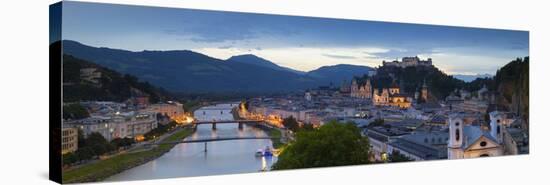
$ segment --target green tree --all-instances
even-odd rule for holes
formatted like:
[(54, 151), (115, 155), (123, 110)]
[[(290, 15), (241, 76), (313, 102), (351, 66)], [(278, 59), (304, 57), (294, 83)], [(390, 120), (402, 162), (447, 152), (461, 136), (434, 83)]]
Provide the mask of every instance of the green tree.
[(161, 124), (159, 124), (157, 128), (153, 129), (150, 131), (144, 134), (145, 140), (150, 140), (156, 137), (159, 137), (164, 134), (174, 129), (177, 125), (178, 124), (174, 121), (172, 121), (165, 125)]
[(131, 138), (115, 138), (110, 142), (115, 148), (116, 149), (122, 148), (126, 148), (130, 146), (135, 143), (135, 140)]
[(401, 154), (397, 151), (392, 151), (392, 152), (389, 159), (392, 162), (403, 162), (412, 161), (414, 160), (410, 158), (402, 154)]
[(370, 146), (367, 137), (362, 137), (360, 129), (353, 124), (349, 123), (340, 123), (333, 121), (316, 129), (309, 131), (299, 131), (296, 135), (296, 140), (290, 143), (282, 152), (278, 159), (277, 163), (272, 166), (273, 170), (318, 167), (365, 164), (369, 163)]
[(300, 129), (301, 130), (305, 131), (309, 131), (314, 130), (314, 128), (312, 124), (303, 124)]
[(116, 148), (110, 143), (100, 134), (96, 132), (92, 132), (86, 139), (85, 145), (91, 147), (95, 155), (99, 156), (112, 151)]
[(62, 157), (62, 163), (65, 165), (69, 165), (74, 163), (78, 161), (79, 160), (77, 155), (75, 153), (69, 152), (71, 153), (64, 154)]
[(296, 119), (292, 116), (288, 117), (283, 120), (283, 123), (284, 127), (294, 132), (295, 132), (300, 128), (299, 124)]
[(75, 153), (76, 156), (77, 154), (78, 160), (79, 162), (91, 159), (95, 154), (93, 150), (89, 147), (81, 147), (83, 148), (79, 148)]
[(63, 108), (63, 118), (66, 119), (82, 119), (90, 116), (88, 110), (79, 104), (77, 103), (71, 103), (73, 104), (64, 105)]
[(77, 135), (78, 133), (78, 148), (81, 148), (86, 146), (86, 139), (84, 133), (82, 129), (78, 128)]

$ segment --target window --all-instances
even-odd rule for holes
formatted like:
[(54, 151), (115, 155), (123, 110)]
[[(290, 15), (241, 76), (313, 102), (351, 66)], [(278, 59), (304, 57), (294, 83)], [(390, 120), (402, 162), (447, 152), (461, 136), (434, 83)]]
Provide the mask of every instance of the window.
[(483, 147), (485, 147), (487, 144), (487, 142), (483, 141), (481, 143), (480, 141), (480, 146)]
[(489, 154), (483, 154), (481, 155), (479, 156), (481, 157), (489, 157)]
[(459, 126), (459, 122), (457, 122), (456, 121), (455, 126)]
[(458, 129), (456, 129), (455, 134), (455, 140), (458, 141), (460, 140), (460, 130)]
[(500, 125), (497, 125), (497, 134), (500, 134), (501, 130)]

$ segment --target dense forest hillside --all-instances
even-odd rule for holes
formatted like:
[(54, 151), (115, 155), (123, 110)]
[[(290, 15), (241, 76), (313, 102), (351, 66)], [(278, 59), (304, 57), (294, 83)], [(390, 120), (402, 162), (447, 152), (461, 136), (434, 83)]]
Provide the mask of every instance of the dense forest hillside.
[[(124, 101), (134, 96), (148, 96), (150, 102), (156, 102), (164, 98), (169, 98), (169, 93), (146, 82), (139, 81), (136, 77), (126, 74), (124, 75), (112, 70), (84, 60), (76, 58), (70, 55), (63, 55), (63, 101), (68, 102), (92, 100), (109, 101)], [(93, 73), (98, 74), (98, 78), (93, 81), (84, 79), (81, 70), (88, 70), (93, 70)]]
[(524, 59), (519, 58), (509, 63), (497, 71), (496, 75), (494, 79), (494, 84), (493, 88), (500, 93), (497, 103), (501, 105), (507, 106), (509, 110), (518, 113), (524, 120), (528, 120), (529, 112), (529, 57), (522, 58)]

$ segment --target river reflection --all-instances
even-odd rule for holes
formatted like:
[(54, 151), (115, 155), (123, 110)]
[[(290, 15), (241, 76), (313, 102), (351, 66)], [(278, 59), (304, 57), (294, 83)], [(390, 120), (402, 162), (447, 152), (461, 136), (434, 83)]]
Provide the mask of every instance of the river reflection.
[[(207, 145), (207, 152), (204, 151), (205, 147), (205, 143), (188, 143), (176, 145), (173, 149), (157, 159), (137, 167), (125, 171), (109, 178), (105, 181), (140, 180), (177, 177), (199, 176), (240, 173), (257, 172), (263, 169), (269, 169), (276, 160), (276, 157), (255, 157), (255, 152), (268, 146), (272, 147), (271, 141), (267, 139), (260, 140), (236, 140), (209, 142)], [(263, 137), (267, 136), (265, 132), (257, 128), (246, 126), (241, 130), (238, 129), (238, 124), (217, 124), (214, 132), (211, 124), (198, 125), (197, 131), (185, 139), (202, 139), (214, 137), (233, 137), (237, 136), (242, 137)], [(195, 118), (201, 121), (206, 120), (232, 120), (231, 108), (238, 104), (219, 104), (214, 106), (204, 107), (194, 112)]]

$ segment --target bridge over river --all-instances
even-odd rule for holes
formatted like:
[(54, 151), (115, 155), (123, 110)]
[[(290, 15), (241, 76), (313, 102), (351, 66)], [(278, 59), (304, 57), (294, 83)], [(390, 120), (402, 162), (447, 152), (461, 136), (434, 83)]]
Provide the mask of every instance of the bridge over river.
[(252, 120), (244, 119), (242, 120), (216, 120), (200, 121), (196, 121), (192, 122), (193, 126), (193, 127), (196, 131), (197, 126), (200, 125), (206, 124), (210, 124), (212, 125), (212, 129), (215, 130), (217, 129), (216, 125), (219, 124), (238, 124), (239, 131), (240, 130), (242, 130), (244, 124), (261, 124), (268, 127), (272, 128), (274, 127), (265, 122), (265, 120)]
[(268, 140), (275, 139), (280, 139), (280, 137), (225, 137), (219, 138), (209, 138), (201, 139), (185, 140), (166, 142), (156, 142), (145, 144), (143, 145), (146, 146), (154, 145), (171, 144), (190, 143), (204, 143), (204, 151), (207, 152), (207, 143), (210, 142), (222, 141), (235, 140), (257, 140), (270, 139)]
[[(272, 147), (272, 139), (266, 131), (260, 127), (271, 126), (260, 120), (234, 120), (231, 110), (239, 104), (227, 104), (221, 104), (200, 108), (194, 112), (194, 116), (197, 120), (194, 125), (196, 131), (186, 138), (172, 143), (175, 144), (174, 148), (160, 157), (144, 164), (124, 171), (105, 180), (108, 181), (139, 180), (181, 177), (214, 175), (257, 172), (263, 169), (269, 170), (272, 164), (278, 160), (276, 156), (268, 158), (255, 156), (255, 152), (259, 149), (265, 149), (267, 146)], [(156, 146), (169, 143), (159, 141), (149, 146)], [(214, 125), (215, 122), (217, 129), (212, 129), (210, 124)], [(237, 129), (238, 123), (241, 123), (242, 129)], [(206, 146), (208, 152), (205, 152), (205, 144)], [(258, 125), (258, 127), (251, 125)]]

